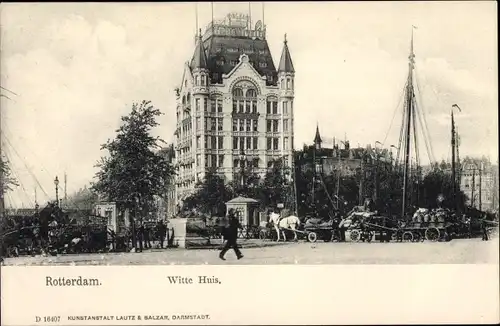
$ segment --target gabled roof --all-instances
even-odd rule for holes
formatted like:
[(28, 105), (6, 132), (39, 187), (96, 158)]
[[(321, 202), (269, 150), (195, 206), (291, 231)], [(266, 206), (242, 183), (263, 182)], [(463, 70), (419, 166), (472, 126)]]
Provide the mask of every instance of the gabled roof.
[(286, 34), (285, 35), (284, 44), (283, 48), (279, 65), (278, 72), (288, 72), (295, 73), (290, 53), (287, 45)]
[(208, 62), (202, 40), (201, 29), (200, 32), (198, 40), (192, 60), (190, 65), (191, 69), (208, 69)]

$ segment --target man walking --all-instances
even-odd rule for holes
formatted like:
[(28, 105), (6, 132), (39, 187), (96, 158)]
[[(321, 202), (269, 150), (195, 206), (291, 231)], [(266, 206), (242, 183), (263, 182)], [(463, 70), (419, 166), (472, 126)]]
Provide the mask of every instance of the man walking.
[(488, 234), (487, 230), (486, 221), (484, 218), (481, 222), (482, 239), (482, 241), (486, 241), (490, 240), (488, 238)]
[(226, 243), (219, 255), (219, 259), (225, 260), (224, 255), (229, 249), (233, 249), (236, 254), (238, 260), (244, 257), (238, 248), (237, 244), (237, 240), (238, 230), (241, 226), (235, 216), (233, 209), (230, 209), (228, 213), (229, 224), (225, 233)]

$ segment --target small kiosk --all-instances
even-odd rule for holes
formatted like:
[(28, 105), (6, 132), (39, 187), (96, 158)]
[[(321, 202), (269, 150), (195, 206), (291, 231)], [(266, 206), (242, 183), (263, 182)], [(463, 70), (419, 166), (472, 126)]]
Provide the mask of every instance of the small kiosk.
[(258, 226), (260, 222), (259, 219), (258, 209), (259, 203), (257, 200), (240, 196), (232, 199), (226, 203), (226, 215), (230, 209), (234, 209), (236, 215), (239, 219), (240, 224), (243, 226)]

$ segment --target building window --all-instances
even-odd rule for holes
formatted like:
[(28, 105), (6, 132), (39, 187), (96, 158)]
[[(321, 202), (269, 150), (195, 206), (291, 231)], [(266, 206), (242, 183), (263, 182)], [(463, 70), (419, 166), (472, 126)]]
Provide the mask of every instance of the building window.
[(288, 132), (288, 119), (284, 119), (283, 122), (283, 130), (284, 132)]
[(271, 132), (272, 128), (272, 120), (267, 120), (267, 126), (266, 130), (267, 132)]
[(258, 120), (253, 120), (253, 131), (256, 132), (258, 131)]
[(253, 167), (258, 168), (259, 166), (259, 159), (257, 158), (253, 160)]
[(259, 62), (259, 67), (264, 68), (268, 67), (267, 66), (267, 63), (265, 62)]
[(246, 97), (249, 98), (256, 98), (257, 96), (256, 90), (254, 89), (248, 89), (246, 93)]
[(218, 149), (223, 149), (223, 136), (219, 136), (218, 139)]
[(217, 167), (218, 160), (217, 159), (217, 155), (211, 155), (211, 166), (213, 167)]
[(283, 115), (287, 115), (288, 113), (288, 103), (289, 102), (285, 101), (283, 103)]
[(196, 112), (199, 112), (200, 110), (200, 99), (198, 98), (196, 98), (195, 103), (195, 108)]
[(211, 97), (210, 103), (211, 101), (211, 106), (210, 104), (211, 110), (209, 111), (214, 112), (216, 111), (216, 99), (212, 98)]
[(233, 97), (239, 98), (237, 97), (243, 97), (243, 90), (240, 88), (235, 88), (233, 91)]
[(244, 137), (239, 137), (239, 149), (244, 149), (245, 147), (245, 141)]
[(233, 131), (238, 131), (238, 119), (233, 119)]
[(208, 112), (208, 99), (204, 99), (203, 103), (204, 101), (204, 112)]
[(223, 105), (222, 98), (217, 98), (217, 112), (222, 113), (223, 109)]
[(289, 139), (285, 137), (284, 140), (284, 150), (288, 150), (289, 148), (288, 149), (289, 145)]
[(274, 161), (270, 160), (267, 162), (267, 166), (268, 168), (272, 168), (273, 166), (273, 162)]
[(211, 137), (211, 147), (212, 149), (216, 149), (217, 148), (217, 144), (216, 141), (217, 143), (217, 138), (215, 137)]
[(210, 136), (205, 136), (205, 144), (204, 144), (206, 149), (209, 149), (210, 147), (209, 148), (210, 144)]
[(199, 154), (196, 155), (196, 159), (197, 163), (196, 161), (196, 166), (199, 167), (201, 163), (201, 155)]
[(197, 117), (195, 123), (195, 127), (197, 131), (200, 130), (201, 126), (200, 125), (200, 117)]
[(269, 114), (277, 114), (278, 100), (275, 98), (268, 98), (267, 102), (266, 113)]
[(244, 124), (245, 120), (243, 119), (239, 119), (239, 131), (244, 131), (245, 129)]
[(205, 167), (208, 167), (208, 155), (205, 155), (205, 165), (204, 163)]
[(234, 60), (230, 60), (230, 65), (235, 66), (238, 64), (238, 61)]
[(272, 138), (267, 138), (267, 150), (271, 150), (272, 148)]
[(196, 144), (197, 148), (200, 148), (201, 146), (201, 138), (202, 137), (198, 136), (196, 138)]
[(222, 131), (223, 129), (223, 118), (218, 118), (217, 121), (217, 129), (218, 131)]
[(252, 138), (250, 137), (246, 137), (246, 149), (251, 149), (252, 147)]
[(285, 88), (290, 89), (290, 80), (291, 79), (287, 78), (287, 87)]
[(246, 131), (249, 132), (251, 131), (251, 121), (253, 120), (246, 120)]
[(218, 166), (220, 167), (223, 167), (224, 163), (224, 155), (219, 155), (218, 159), (219, 158)]
[(277, 120), (273, 120), (273, 132), (278, 132), (279, 126), (279, 121)]
[(278, 150), (279, 148), (279, 138), (273, 138), (273, 150)]
[(235, 159), (234, 158), (233, 163), (234, 168), (238, 168), (239, 166), (239, 160), (237, 159)]
[(233, 137), (233, 149), (236, 150), (238, 149), (238, 137)]
[(253, 137), (253, 148), (255, 151), (258, 147), (258, 139), (257, 137)]
[(199, 78), (197, 75), (195, 78), (195, 85), (198, 86), (199, 86)]

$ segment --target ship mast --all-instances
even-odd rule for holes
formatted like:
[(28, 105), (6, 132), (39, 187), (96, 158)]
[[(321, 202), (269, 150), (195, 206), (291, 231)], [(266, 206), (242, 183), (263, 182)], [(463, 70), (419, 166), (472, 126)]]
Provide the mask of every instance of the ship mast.
[(405, 132), (404, 144), (405, 150), (404, 167), (403, 171), (404, 175), (403, 182), (402, 213), (402, 218), (404, 218), (406, 213), (406, 206), (408, 199), (408, 188), (410, 171), (411, 147), (411, 131), (413, 111), (414, 107), (413, 106), (414, 95), (413, 80), (414, 59), (415, 57), (413, 49), (413, 28), (412, 26), (411, 44), (410, 48), (409, 63), (409, 71), (407, 83), (406, 88), (406, 93), (404, 115), (406, 119), (404, 128)]

